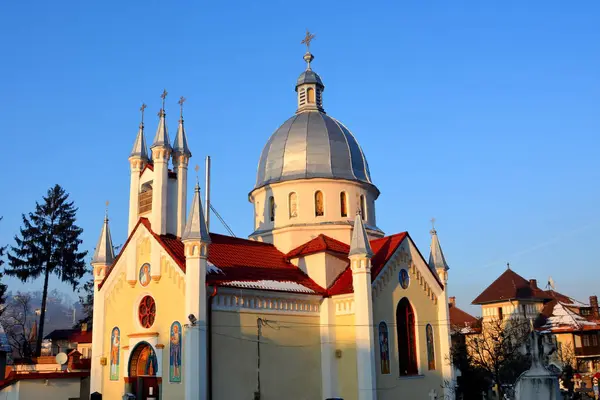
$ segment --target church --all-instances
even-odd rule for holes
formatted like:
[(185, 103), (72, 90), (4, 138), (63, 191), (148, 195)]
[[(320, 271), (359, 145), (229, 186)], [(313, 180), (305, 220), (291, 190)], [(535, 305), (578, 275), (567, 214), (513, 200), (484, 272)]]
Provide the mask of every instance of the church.
[(134, 393), (138, 399), (297, 400), (451, 399), (454, 376), (448, 358), (450, 345), (448, 295), (448, 266), (433, 228), (429, 259), (425, 259), (407, 232), (385, 234), (377, 225), (376, 202), (380, 193), (371, 176), (365, 154), (349, 128), (325, 112), (323, 93), (326, 85), (314, 70), (309, 46), (312, 36), (307, 33), (306, 67), (296, 81), (297, 110), (269, 137), (259, 158), (256, 182), (248, 198), (253, 207), (254, 231), (246, 239), (212, 233), (207, 223), (208, 208), (196, 183), (188, 205), (188, 167), (192, 153), (188, 146), (182, 111), (173, 141), (168, 136), (164, 94), (156, 132), (148, 149), (142, 120), (129, 157), (130, 177), (128, 239), (115, 256), (106, 216), (92, 261), (94, 284), (91, 391), (101, 393), (105, 399), (120, 399), (126, 393)]

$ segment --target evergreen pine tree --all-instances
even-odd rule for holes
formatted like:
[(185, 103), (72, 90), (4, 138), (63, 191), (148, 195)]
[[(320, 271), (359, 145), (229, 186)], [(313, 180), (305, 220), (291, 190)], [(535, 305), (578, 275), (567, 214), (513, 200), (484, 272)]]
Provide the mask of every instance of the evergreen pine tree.
[[(7, 287), (6, 285), (0, 282), (0, 305), (4, 306), (6, 298), (5, 300), (5, 298)], [(1, 247), (0, 245), (0, 266), (1, 268), (4, 263), (4, 258), (3, 260), (5, 249), (6, 251), (6, 246)], [(4, 307), (0, 307), (0, 315), (4, 309)], [(3, 277), (2, 273), (0, 273), (0, 279)], [(0, 221), (1, 221), (3, 217), (0, 217)]]
[(20, 235), (15, 236), (16, 246), (11, 246), (8, 256), (10, 267), (5, 269), (6, 275), (15, 276), (23, 282), (43, 276), (44, 280), (40, 318), (38, 328), (35, 353), (38, 357), (41, 353), (49, 278), (51, 274), (55, 274), (61, 281), (71, 284), (75, 291), (80, 278), (85, 274), (85, 261), (86, 251), (79, 252), (79, 246), (83, 241), (79, 238), (83, 230), (75, 224), (77, 208), (73, 207), (73, 202), (68, 200), (68, 195), (61, 186), (57, 185), (49, 189), (41, 204), (36, 202), (35, 211), (27, 216), (23, 214), (23, 226), (20, 230)]
[(92, 327), (93, 317), (93, 304), (94, 286), (94, 282), (93, 277), (86, 282), (80, 290), (79, 298), (82, 309), (84, 316), (76, 324), (73, 328), (81, 328), (83, 323), (87, 324), (87, 328), (89, 331)]

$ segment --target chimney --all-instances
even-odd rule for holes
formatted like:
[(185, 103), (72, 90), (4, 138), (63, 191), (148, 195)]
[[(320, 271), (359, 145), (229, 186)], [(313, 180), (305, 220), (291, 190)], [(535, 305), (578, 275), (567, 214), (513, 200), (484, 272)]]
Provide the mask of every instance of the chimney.
[(449, 302), (450, 306), (454, 307), (455, 305), (456, 298), (453, 296), (451, 297), (449, 297)]
[(599, 308), (598, 301), (598, 297), (596, 296), (590, 296), (589, 301), (590, 301), (591, 311), (591, 315), (593, 319), (600, 319), (599, 311), (598, 306)]
[(537, 282), (537, 280), (535, 279), (531, 279), (529, 280), (530, 288), (534, 289), (538, 289)]
[(82, 323), (81, 326), (81, 330), (82, 332), (86, 332), (88, 329), (88, 324), (86, 323)]

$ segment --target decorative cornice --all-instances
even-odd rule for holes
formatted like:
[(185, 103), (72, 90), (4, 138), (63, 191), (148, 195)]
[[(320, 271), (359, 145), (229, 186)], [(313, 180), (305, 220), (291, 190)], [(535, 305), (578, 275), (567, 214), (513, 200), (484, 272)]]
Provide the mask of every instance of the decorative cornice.
[(350, 295), (336, 296), (332, 298), (334, 303), (336, 315), (354, 315), (354, 298), (353, 294), (348, 294)]
[(127, 280), (127, 282), (130, 286), (132, 288), (136, 286), (137, 280)]
[(163, 344), (157, 344), (155, 347), (158, 349), (164, 349), (165, 347), (165, 345)]
[(150, 337), (158, 337), (160, 333), (156, 332), (136, 332), (138, 333), (133, 333), (126, 336), (129, 338)]
[(213, 310), (243, 312), (260, 310), (261, 313), (265, 313), (307, 315), (319, 315), (321, 298), (316, 296), (250, 290), (230, 289), (221, 289), (219, 294), (216, 295), (213, 300)]

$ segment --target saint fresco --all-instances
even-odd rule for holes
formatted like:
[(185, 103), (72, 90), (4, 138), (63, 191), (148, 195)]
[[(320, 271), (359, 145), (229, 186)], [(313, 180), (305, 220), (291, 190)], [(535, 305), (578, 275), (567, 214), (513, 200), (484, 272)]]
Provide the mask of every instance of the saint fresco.
[(170, 361), (169, 378), (170, 382), (181, 382), (181, 355), (182, 341), (181, 324), (176, 321), (171, 325), (170, 334)]
[(118, 327), (114, 327), (112, 331), (110, 345), (110, 380), (118, 380), (119, 378), (120, 346), (120, 331)]
[(142, 286), (145, 287), (150, 283), (151, 278), (150, 274), (151, 268), (150, 264), (146, 263), (141, 266), (139, 274), (139, 281)]

